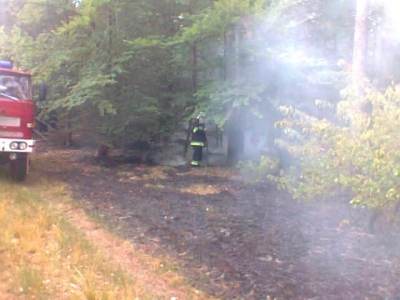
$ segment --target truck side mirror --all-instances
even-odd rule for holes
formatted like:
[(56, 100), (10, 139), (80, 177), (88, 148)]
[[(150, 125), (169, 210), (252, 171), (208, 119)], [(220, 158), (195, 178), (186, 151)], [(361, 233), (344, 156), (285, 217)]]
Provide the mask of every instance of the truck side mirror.
[(41, 83), (40, 83), (38, 87), (39, 95), (39, 101), (46, 101), (48, 88), (46, 84), (43, 82)]

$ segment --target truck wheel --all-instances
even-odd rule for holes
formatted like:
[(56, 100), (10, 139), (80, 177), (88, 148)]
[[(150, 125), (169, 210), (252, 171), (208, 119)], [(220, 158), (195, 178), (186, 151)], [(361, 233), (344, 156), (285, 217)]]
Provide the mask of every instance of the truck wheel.
[(16, 160), (14, 160), (10, 161), (10, 173), (13, 180), (20, 182), (25, 180), (27, 176), (29, 168), (29, 162), (28, 155), (24, 153), (20, 154), (18, 154), (18, 156)]

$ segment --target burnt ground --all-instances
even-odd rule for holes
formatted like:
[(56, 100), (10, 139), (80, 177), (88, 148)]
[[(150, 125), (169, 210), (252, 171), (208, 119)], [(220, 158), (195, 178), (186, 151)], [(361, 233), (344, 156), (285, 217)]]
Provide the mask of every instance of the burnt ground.
[(202, 169), (150, 167), (139, 165), (101, 166), (81, 151), (53, 152), (41, 156), (53, 162), (53, 168), (36, 167), (38, 172), (65, 181), (71, 186), (74, 196), (88, 212), (100, 218), (112, 229), (153, 255), (169, 255), (179, 262), (179, 267), (195, 287), (223, 299), (400, 299), (400, 255), (380, 238), (366, 232), (362, 215), (355, 218), (354, 214), (342, 200), (308, 203), (296, 203), (285, 193), (266, 183), (256, 185), (247, 183), (231, 170), (219, 168), (206, 168)]

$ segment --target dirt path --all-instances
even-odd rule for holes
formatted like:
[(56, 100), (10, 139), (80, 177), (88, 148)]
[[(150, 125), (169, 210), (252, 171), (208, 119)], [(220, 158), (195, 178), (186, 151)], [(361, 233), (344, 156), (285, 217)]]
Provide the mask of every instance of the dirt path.
[(172, 256), (178, 261), (187, 278), (199, 289), (223, 299), (266, 299), (270, 297), (280, 299), (395, 299), (400, 293), (400, 262), (399, 257), (389, 251), (379, 239), (352, 223), (346, 206), (339, 203), (296, 204), (286, 194), (266, 185), (255, 186), (247, 185), (229, 170), (211, 168), (196, 170), (127, 165), (109, 168), (99, 166), (80, 151), (68, 151), (41, 155), (44, 159), (54, 160), (55, 169), (40, 169), (39, 171), (67, 182), (85, 209), (103, 220), (106, 224), (149, 254)]
[(146, 254), (142, 253), (126, 240), (117, 237), (91, 220), (83, 210), (79, 208), (62, 204), (58, 208), (64, 212), (64, 216), (77, 227), (80, 231), (85, 233), (86, 238), (93, 244), (97, 246), (107, 258), (120, 266), (133, 276), (136, 285), (141, 286), (143, 290), (152, 291), (154, 296), (158, 299), (185, 299), (190, 292), (190, 299), (212, 299), (198, 290), (193, 289), (176, 274), (167, 270), (161, 270), (160, 265), (165, 262), (152, 258), (148, 260)]

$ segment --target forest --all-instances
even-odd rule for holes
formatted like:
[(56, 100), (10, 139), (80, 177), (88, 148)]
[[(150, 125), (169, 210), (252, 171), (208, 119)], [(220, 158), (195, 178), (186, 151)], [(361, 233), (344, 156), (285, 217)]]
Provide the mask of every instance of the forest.
[[(26, 190), (34, 190), (38, 198), (59, 199), (63, 215), (72, 201), (78, 204), (91, 220), (77, 226), (101, 249), (112, 243), (105, 233), (99, 238), (104, 244), (96, 244), (92, 222), (106, 223), (115, 235), (153, 257), (165, 257), (177, 264), (165, 273), (146, 274), (163, 286), (152, 295), (140, 289), (151, 290), (147, 281), (132, 291), (123, 274), (111, 288), (103, 265), (89, 273), (78, 272), (69, 279), (79, 292), (71, 290), (65, 282), (50, 288), (34, 279), (52, 272), (40, 266), (26, 272), (17, 262), (32, 263), (28, 245), (9, 272), (21, 274), (26, 287), (22, 292), (18, 284), (4, 292), (0, 283), (0, 298), (38, 297), (42, 299), (143, 299), (395, 299), (400, 296), (400, 286), (395, 279), (400, 273), (400, 156), (399, 152), (400, 128), (400, 4), (393, 0), (7, 0), (0, 0), (0, 60), (12, 61), (17, 69), (32, 73), (35, 105), (37, 110), (35, 134), (39, 147), (32, 159), (32, 175), (20, 187), (1, 174), (0, 193), (0, 224), (14, 224), (2, 216), (15, 205), (22, 211), (16, 215), (25, 219), (19, 198), (29, 197)], [(201, 168), (190, 168), (190, 136), (196, 116), (205, 120), (208, 142)], [(172, 293), (164, 286), (175, 286), (166, 279), (176, 268), (184, 279)], [(44, 200), (45, 209), (29, 199), (34, 211), (52, 211), (54, 203)], [(2, 249), (10, 236), (0, 236), (0, 266), (7, 260)], [(81, 217), (68, 215), (68, 221), (76, 224)], [(46, 88), (47, 98), (39, 100), (39, 91)], [(129, 264), (126, 254), (117, 264)], [(13, 242), (25, 233), (11, 234)], [(89, 282), (100, 273), (104, 280)], [(76, 269), (86, 269), (77, 258)], [(117, 248), (116, 252), (131, 253), (126, 249)]]

